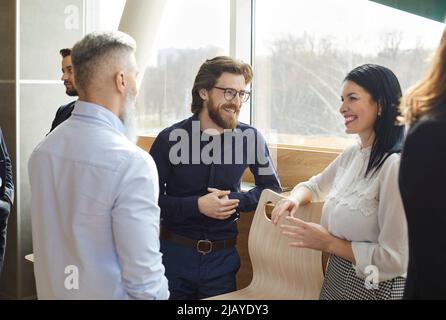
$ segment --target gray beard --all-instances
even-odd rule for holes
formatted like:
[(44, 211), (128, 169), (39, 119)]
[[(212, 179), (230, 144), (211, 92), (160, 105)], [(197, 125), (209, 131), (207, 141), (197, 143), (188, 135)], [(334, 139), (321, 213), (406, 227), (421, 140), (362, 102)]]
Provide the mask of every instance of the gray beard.
[(131, 142), (136, 144), (137, 140), (137, 135), (138, 127), (137, 129), (136, 108), (136, 98), (134, 97), (130, 94), (128, 94), (126, 98), (126, 101), (123, 116), (121, 120), (126, 130), (125, 134), (126, 136)]

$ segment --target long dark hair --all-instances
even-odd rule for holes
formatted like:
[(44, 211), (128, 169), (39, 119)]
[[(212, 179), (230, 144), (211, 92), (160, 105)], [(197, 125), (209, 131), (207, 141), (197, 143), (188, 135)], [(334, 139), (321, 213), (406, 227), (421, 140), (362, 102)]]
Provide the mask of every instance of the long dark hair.
[(404, 134), (404, 127), (398, 124), (397, 119), (399, 116), (399, 105), (402, 94), (401, 88), (398, 80), (394, 73), (389, 69), (385, 67), (373, 64), (366, 64), (356, 68), (349, 72), (344, 81), (351, 81), (360, 86), (369, 93), (380, 109), (380, 114), (377, 118), (374, 125), (375, 139), (373, 144), (369, 161), (365, 175), (366, 177), (369, 173), (373, 176), (391, 154), (401, 152)]

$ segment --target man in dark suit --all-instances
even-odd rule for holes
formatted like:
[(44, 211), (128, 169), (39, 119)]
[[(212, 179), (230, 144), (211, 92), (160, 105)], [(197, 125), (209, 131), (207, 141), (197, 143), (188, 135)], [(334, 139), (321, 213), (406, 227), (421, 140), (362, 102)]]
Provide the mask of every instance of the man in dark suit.
[(2, 270), (3, 264), (6, 245), (7, 222), (9, 217), (14, 198), (14, 188), (12, 174), (12, 167), (8, 152), (4, 140), (2, 132), (0, 127), (0, 275)]
[[(71, 58), (71, 49), (61, 49), (60, 53), (62, 57), (62, 72), (63, 74), (61, 80), (63, 81), (66, 88), (66, 95), (75, 97), (79, 95), (75, 87), (74, 82), (73, 70)], [(70, 117), (72, 112), (74, 108), (75, 100), (66, 105), (61, 106), (57, 111), (56, 115), (52, 123), (52, 126), (50, 132), (52, 131), (59, 125)]]

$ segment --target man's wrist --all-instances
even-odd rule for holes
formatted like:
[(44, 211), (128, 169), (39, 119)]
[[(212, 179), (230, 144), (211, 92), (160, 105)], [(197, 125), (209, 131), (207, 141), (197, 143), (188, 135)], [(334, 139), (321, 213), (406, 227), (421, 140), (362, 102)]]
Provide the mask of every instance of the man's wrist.
[(201, 209), (201, 204), (200, 206), (202, 199), (203, 196), (200, 197), (198, 197), (197, 200), (197, 210), (199, 214), (203, 214), (203, 213)]

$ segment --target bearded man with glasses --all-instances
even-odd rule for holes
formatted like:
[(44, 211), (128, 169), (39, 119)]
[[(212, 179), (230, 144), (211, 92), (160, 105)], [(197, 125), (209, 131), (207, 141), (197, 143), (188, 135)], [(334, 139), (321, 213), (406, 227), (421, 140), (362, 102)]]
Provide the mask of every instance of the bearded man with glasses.
[[(172, 299), (201, 299), (230, 292), (236, 290), (236, 274), (240, 266), (240, 258), (235, 247), (238, 231), (236, 222), (241, 213), (255, 210), (262, 191), (267, 188), (280, 192), (281, 188), (266, 142), (260, 133), (251, 126), (238, 121), (241, 107), (250, 97), (250, 92), (246, 90), (252, 79), (253, 75), (251, 66), (228, 57), (221, 56), (206, 61), (201, 67), (196, 77), (192, 92), (192, 110), (193, 116), (162, 131), (156, 139), (150, 152), (158, 168), (160, 192), (159, 203), (161, 210), (162, 227), (161, 232), (161, 250)], [(241, 179), (247, 167), (253, 173), (256, 187), (247, 192), (241, 193)]]

